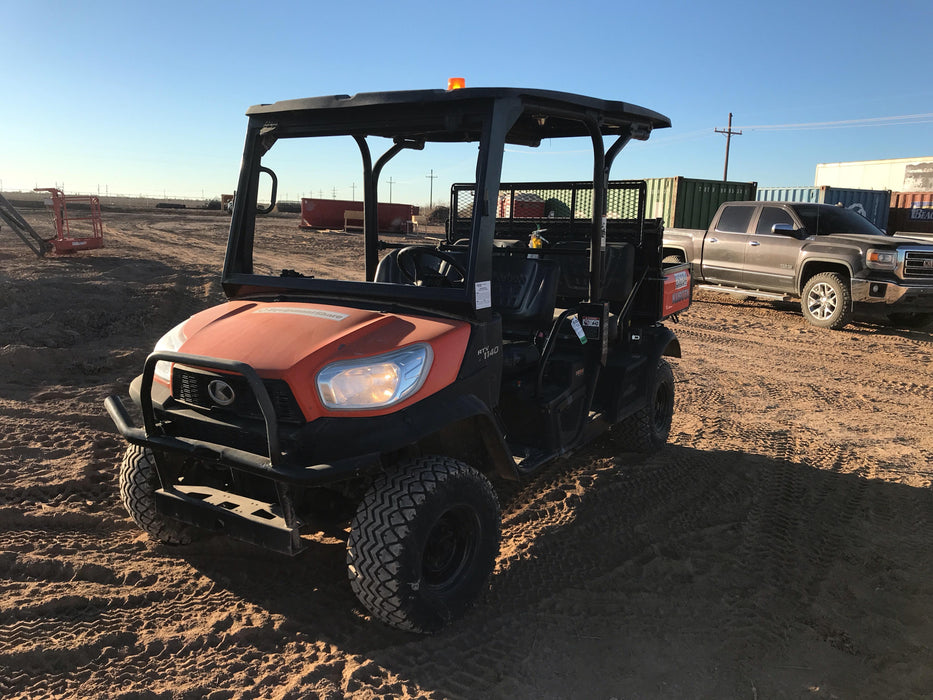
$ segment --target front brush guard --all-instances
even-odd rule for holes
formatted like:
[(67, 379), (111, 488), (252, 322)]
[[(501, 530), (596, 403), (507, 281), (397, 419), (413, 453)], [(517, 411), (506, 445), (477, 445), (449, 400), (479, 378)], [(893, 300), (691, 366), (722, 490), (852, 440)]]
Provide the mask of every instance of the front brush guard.
[[(244, 471), (270, 480), (274, 483), (279, 503), (271, 504), (206, 487), (168, 483), (156, 459), (156, 467), (162, 487), (154, 493), (160, 511), (181, 521), (209, 530), (223, 532), (235, 538), (288, 554), (297, 554), (302, 548), (299, 532), (301, 524), (295, 512), (293, 490), (294, 486), (315, 486), (356, 475), (379, 463), (379, 454), (366, 454), (325, 464), (298, 465), (281, 450), (278, 423), (274, 407), (265, 384), (253, 368), (243, 362), (158, 350), (147, 357), (139, 388), (143, 427), (136, 427), (119, 396), (110, 396), (105, 401), (105, 407), (118, 430), (128, 442), (152, 449), (155, 453), (172, 452), (225, 467)], [(245, 378), (259, 405), (265, 427), (268, 456), (192, 438), (168, 435), (157, 419), (152, 399), (152, 388), (156, 363), (164, 361), (238, 374)]]

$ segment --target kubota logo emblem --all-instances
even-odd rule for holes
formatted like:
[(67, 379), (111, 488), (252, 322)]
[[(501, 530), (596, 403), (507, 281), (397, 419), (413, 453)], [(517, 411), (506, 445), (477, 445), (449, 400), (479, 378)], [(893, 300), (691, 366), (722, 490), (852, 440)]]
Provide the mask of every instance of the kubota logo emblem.
[(213, 380), (208, 385), (207, 390), (210, 397), (214, 403), (220, 406), (228, 406), (234, 402), (236, 396), (232, 387), (226, 382), (222, 380)]

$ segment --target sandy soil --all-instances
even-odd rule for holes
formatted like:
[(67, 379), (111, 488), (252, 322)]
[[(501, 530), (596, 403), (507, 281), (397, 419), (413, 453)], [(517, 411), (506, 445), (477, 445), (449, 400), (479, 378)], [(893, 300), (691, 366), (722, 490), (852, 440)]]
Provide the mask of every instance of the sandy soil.
[(157, 338), (180, 319), (222, 298), (218, 279), (227, 224), (225, 217), (177, 212), (104, 213), (106, 249), (39, 261), (4, 227), (0, 234), (0, 695), (5, 697), (246, 698), (914, 698), (933, 696), (933, 503), (931, 487), (933, 448), (933, 338), (930, 333), (856, 324), (839, 333), (812, 329), (794, 306), (701, 295), (676, 327), (684, 357), (673, 362), (678, 394), (671, 445), (649, 458), (632, 455), (612, 435), (550, 469), (505, 499), (503, 550), (488, 591), (468, 617), (434, 637), (412, 636), (368, 619), (349, 590), (342, 543), (322, 544), (293, 560), (217, 537), (180, 549), (151, 543), (132, 523), (117, 499), (117, 467), (123, 447), (101, 405), (108, 393), (123, 393)]

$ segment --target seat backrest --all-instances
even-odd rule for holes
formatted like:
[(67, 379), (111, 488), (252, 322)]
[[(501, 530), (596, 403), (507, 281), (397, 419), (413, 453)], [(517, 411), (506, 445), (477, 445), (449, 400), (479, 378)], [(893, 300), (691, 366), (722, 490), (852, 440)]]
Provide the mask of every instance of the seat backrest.
[(549, 328), (553, 320), (560, 269), (553, 261), (516, 256), (504, 256), (494, 255), (492, 261), (491, 289), (493, 309), (502, 316), (503, 331), (525, 331)]
[(584, 241), (569, 241), (559, 241), (554, 245), (553, 249), (565, 254), (555, 255), (553, 258), (560, 268), (559, 283), (557, 293), (559, 307), (568, 308), (589, 297), (589, 243)]
[[(560, 241), (551, 249), (560, 254), (550, 257), (560, 266), (559, 283), (557, 290), (557, 303), (560, 308), (569, 308), (582, 301), (589, 299), (590, 266), (589, 243), (584, 241)], [(605, 300), (613, 302), (625, 302), (633, 288), (635, 249), (630, 243), (613, 243), (607, 244), (603, 267), (603, 284), (602, 295)]]
[(634, 285), (634, 277), (635, 247), (629, 243), (609, 243), (607, 247), (607, 257), (603, 285), (603, 297), (610, 302), (625, 302), (630, 295)]
[(374, 278), (374, 282), (403, 284), (406, 280), (402, 275), (397, 263), (398, 248), (391, 251), (380, 260), (377, 266)]

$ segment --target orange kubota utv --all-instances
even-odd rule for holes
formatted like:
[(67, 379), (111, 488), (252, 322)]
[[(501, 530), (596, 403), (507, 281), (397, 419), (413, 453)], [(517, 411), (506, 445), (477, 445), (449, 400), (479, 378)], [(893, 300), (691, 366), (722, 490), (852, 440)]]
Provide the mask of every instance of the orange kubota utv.
[[(294, 556), (326, 520), (347, 534), (347, 564), (351, 588), (376, 618), (399, 628), (429, 633), (464, 613), (488, 584), (500, 546), (500, 508), (493, 482), (521, 480), (615, 427), (621, 450), (655, 450), (667, 440), (674, 406), (674, 381), (664, 355), (680, 356), (679, 342), (662, 321), (690, 304), (690, 267), (661, 268), (661, 221), (644, 219), (645, 183), (608, 179), (613, 160), (631, 139), (647, 139), (653, 129), (670, 126), (666, 117), (638, 106), (554, 91), (507, 88), (468, 88), (357, 94), (293, 100), (251, 107), (223, 274), (227, 302), (182, 321), (159, 341), (129, 393), (140, 414), (135, 420), (119, 397), (107, 398), (106, 409), (129, 444), (120, 469), (120, 495), (131, 516), (148, 535), (165, 543), (186, 544), (196, 532), (216, 532)], [(456, 147), (470, 165), (452, 188), (446, 235), (435, 239), (380, 231), (378, 183), (383, 170), (394, 158), (401, 169), (420, 156), (447, 160)], [(348, 160), (362, 167), (363, 234), (307, 232), (273, 212), (279, 191), (306, 191), (323, 171), (342, 176)], [(502, 183), (504, 153), (559, 139), (584, 141), (593, 154), (583, 179), (543, 183)], [(319, 254), (324, 238), (346, 244), (339, 265)]]

